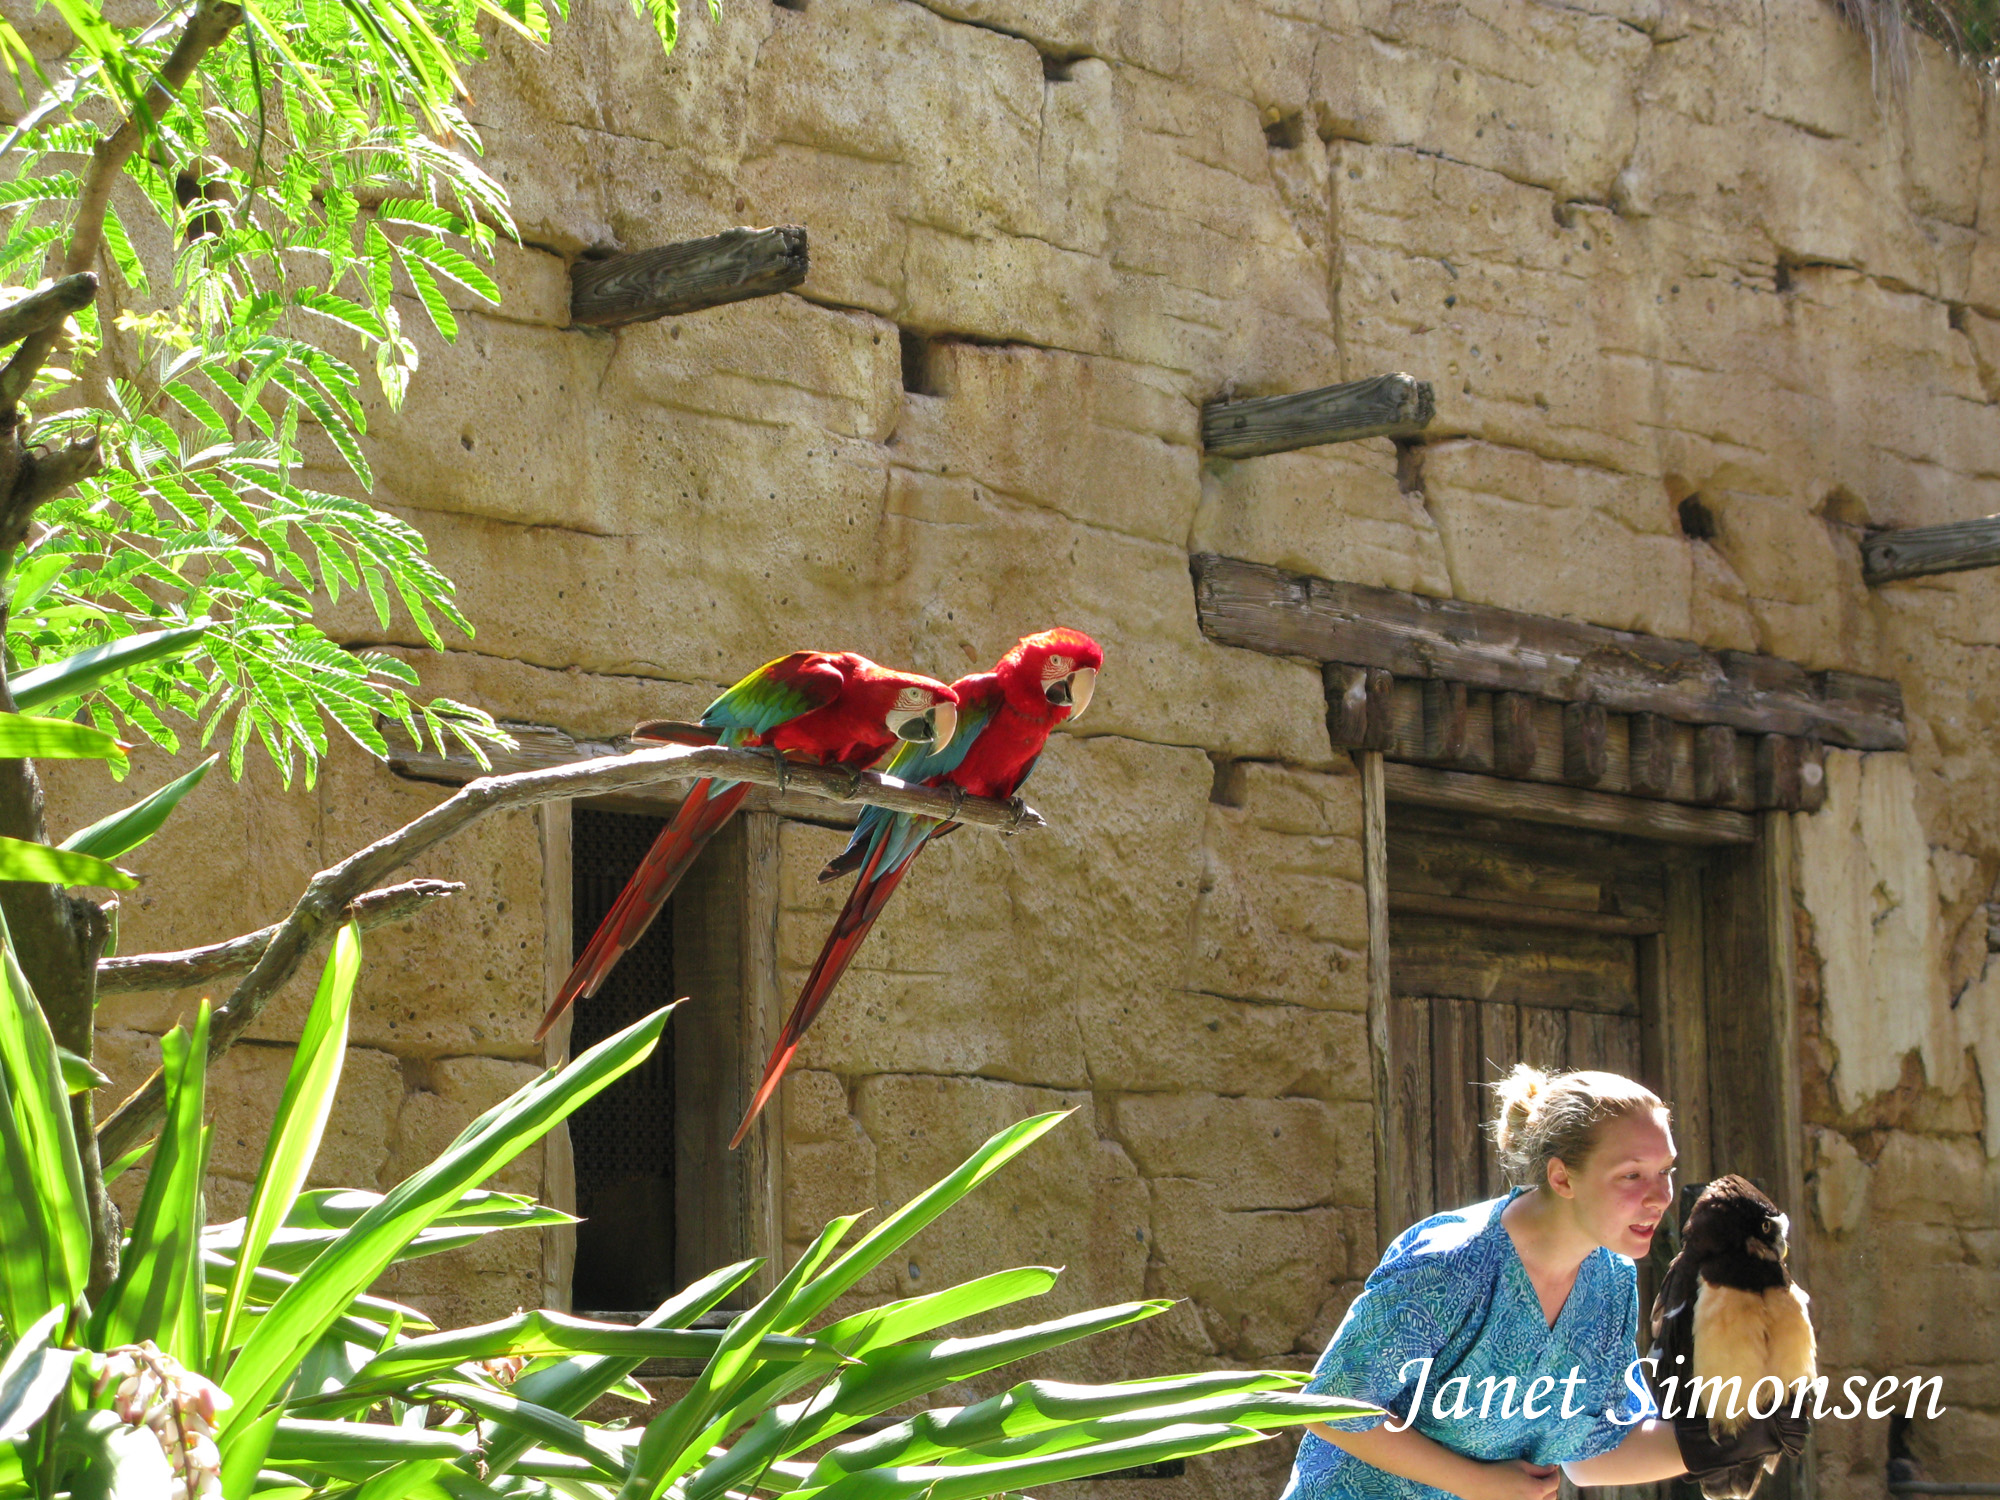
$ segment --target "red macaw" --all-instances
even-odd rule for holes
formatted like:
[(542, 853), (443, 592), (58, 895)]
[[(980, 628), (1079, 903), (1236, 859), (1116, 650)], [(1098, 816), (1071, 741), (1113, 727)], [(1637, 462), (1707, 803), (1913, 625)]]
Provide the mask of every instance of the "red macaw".
[[(1100, 645), (1082, 632), (1058, 628), (1022, 638), (987, 672), (969, 675), (952, 684), (959, 708), (959, 733), (949, 746), (907, 744), (885, 766), (885, 773), (928, 786), (957, 786), (969, 795), (1009, 799), (1025, 783), (1053, 728), (1087, 709), (1102, 660)], [(949, 822), (870, 806), (864, 809), (846, 849), (819, 874), (823, 882), (858, 869), (858, 880), (825, 943), (769, 1059), (762, 1082), (730, 1144), (737, 1147), (775, 1091), (800, 1042), (918, 852), (930, 840), (958, 826)]]
[[(858, 769), (868, 766), (898, 742), (941, 750), (951, 742), (957, 721), (954, 690), (929, 677), (884, 668), (856, 654), (801, 651), (766, 664), (725, 691), (706, 709), (699, 724), (719, 743), (733, 747), (766, 747), (781, 755)], [(707, 841), (729, 820), (749, 790), (749, 784), (704, 777), (697, 781), (667, 827), (663, 829), (577, 961), (534, 1036), (539, 1041), (579, 996), (593, 995), (626, 951), (639, 941)], [(641, 737), (687, 740), (695, 737), (676, 730), (648, 735), (653, 726), (641, 725)]]

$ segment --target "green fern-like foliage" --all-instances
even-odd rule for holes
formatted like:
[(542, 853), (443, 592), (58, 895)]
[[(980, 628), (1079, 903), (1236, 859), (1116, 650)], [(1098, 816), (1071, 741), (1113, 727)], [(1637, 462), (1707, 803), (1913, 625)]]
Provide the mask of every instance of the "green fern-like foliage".
[[(505, 191), (479, 167), (480, 137), (463, 110), (463, 71), (481, 55), (481, 25), (546, 40), (551, 16), (540, 0), (255, 0), (164, 110), (144, 95), (198, 6), (172, 8), (145, 28), (112, 27), (92, 0), (55, 0), (77, 44), (60, 62), (38, 59), (0, 22), (0, 59), (12, 69), (30, 106), (0, 145), (0, 303), (23, 295), (62, 261), (97, 143), (126, 116), (146, 133), (105, 212), (101, 289), (23, 400), (38, 444), (98, 434), (107, 468), (40, 511), (34, 533), (15, 561), (5, 644), (10, 675), (141, 633), (209, 620), (193, 650), (143, 663), (53, 707), (176, 750), (185, 736), (227, 742), (233, 775), (256, 740), (285, 777), (311, 777), (335, 730), (384, 755), (383, 720), (444, 751), (459, 744), (478, 758), (506, 737), (484, 712), (446, 699), (418, 700), (416, 671), (394, 654), (343, 648), (317, 623), (347, 590), (366, 594), (384, 637), (417, 635), (433, 650), (473, 631), (414, 528), (364, 499), (374, 482), (363, 444), (367, 382), (397, 408), (421, 365), (409, 320), (427, 320), (447, 344), (459, 334), (453, 301), (499, 302), (491, 264), (496, 238), (514, 233)], [(679, 28), (677, 0), (633, 0), (669, 48)]]

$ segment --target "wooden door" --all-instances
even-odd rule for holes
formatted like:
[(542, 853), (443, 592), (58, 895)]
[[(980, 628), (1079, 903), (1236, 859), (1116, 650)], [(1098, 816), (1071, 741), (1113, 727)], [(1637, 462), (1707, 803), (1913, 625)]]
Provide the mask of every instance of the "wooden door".
[(1643, 1041), (1668, 913), (1669, 859), (1653, 846), (1607, 836), (1399, 807), (1389, 829), (1387, 871), (1390, 943), (1390, 1063), (1404, 1142), (1400, 1225), (1384, 1225), (1387, 1235), (1427, 1214), (1501, 1195), (1506, 1189), (1485, 1125), (1496, 1103), (1491, 1086), (1522, 1060), (1547, 1069), (1594, 1068), (1641, 1079), (1664, 1093), (1664, 1079), (1648, 1076)]

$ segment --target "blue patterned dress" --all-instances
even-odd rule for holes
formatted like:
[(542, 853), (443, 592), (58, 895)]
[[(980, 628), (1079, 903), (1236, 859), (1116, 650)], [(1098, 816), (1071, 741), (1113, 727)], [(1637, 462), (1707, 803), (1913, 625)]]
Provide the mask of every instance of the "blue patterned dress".
[[(1610, 1451), (1651, 1408), (1626, 1382), (1636, 1354), (1637, 1294), (1634, 1261), (1601, 1247), (1587, 1256), (1552, 1329), (1500, 1216), (1510, 1196), (1430, 1218), (1405, 1231), (1388, 1249), (1317, 1364), (1307, 1391), (1355, 1396), (1390, 1409), (1399, 1426), (1422, 1391), (1415, 1429), (1459, 1454), (1481, 1461), (1524, 1459), (1544, 1465), (1578, 1461)], [(1308, 1433), (1303, 1439), (1283, 1500), (1448, 1500), (1443, 1491), (1389, 1474)], [(1367, 1431), (1375, 1422), (1365, 1418), (1327, 1424), (1341, 1430)], [(1427, 1376), (1410, 1361), (1432, 1360)]]

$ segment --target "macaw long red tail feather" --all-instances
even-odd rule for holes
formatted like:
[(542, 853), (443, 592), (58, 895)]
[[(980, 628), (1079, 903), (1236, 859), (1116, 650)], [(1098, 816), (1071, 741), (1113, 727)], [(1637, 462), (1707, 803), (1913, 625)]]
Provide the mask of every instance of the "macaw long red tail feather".
[(663, 829), (578, 958), (557, 997), (534, 1034), (540, 1041), (577, 998), (594, 994), (625, 953), (639, 942), (706, 843), (733, 815), (750, 789), (748, 783), (728, 784), (718, 795), (713, 780), (704, 778), (696, 782), (672, 821)]
[(904, 860), (882, 874), (875, 873), (885, 848), (879, 844), (853, 889), (821, 951), (774, 1048), (757, 1091), (729, 1144), (731, 1150), (739, 1145), (766, 1104), (771, 1100), (804, 1034), (818, 1014), (910, 866), (921, 844)]

